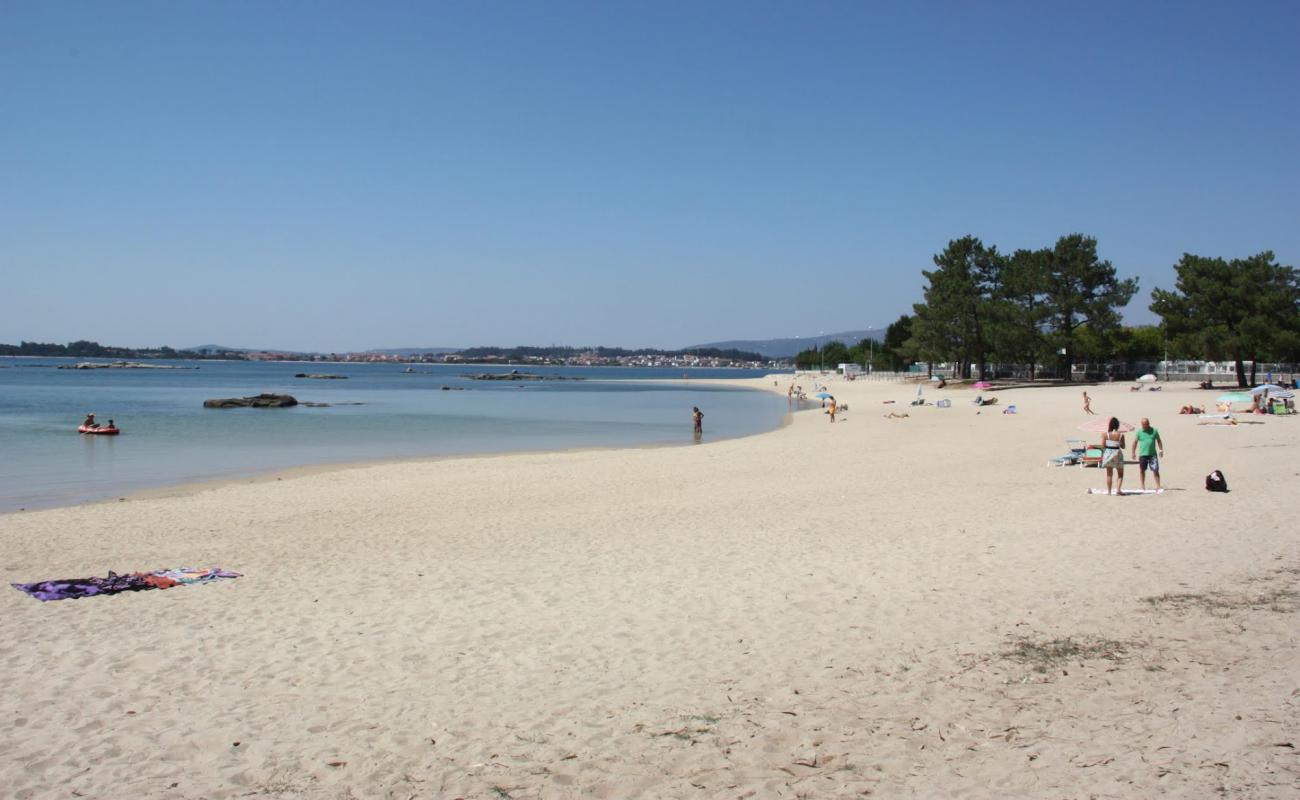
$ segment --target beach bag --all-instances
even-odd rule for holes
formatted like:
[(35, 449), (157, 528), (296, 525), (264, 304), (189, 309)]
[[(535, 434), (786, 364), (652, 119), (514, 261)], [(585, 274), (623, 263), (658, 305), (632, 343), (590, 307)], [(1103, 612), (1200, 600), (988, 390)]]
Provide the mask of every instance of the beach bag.
[(1214, 492), (1229, 492), (1225, 477), (1219, 470), (1213, 470), (1206, 478), (1206, 490)]

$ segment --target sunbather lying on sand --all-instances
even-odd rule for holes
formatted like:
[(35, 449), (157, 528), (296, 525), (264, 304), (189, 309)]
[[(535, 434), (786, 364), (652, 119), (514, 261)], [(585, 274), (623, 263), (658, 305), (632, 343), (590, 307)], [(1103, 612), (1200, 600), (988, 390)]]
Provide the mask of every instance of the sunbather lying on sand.
[(900, 413), (892, 412), (882, 416), (887, 419), (904, 419), (909, 417), (909, 414), (905, 413)]
[(1205, 409), (1188, 404), (1181, 407), (1179, 413), (1184, 415), (1191, 414), (1203, 414)]

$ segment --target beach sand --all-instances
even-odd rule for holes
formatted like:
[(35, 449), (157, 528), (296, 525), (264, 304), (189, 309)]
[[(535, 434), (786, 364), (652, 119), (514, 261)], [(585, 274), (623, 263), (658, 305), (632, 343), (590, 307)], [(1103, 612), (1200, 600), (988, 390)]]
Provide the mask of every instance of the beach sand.
[[(1082, 421), (1080, 387), (998, 390), (999, 406), (975, 410), (970, 389), (926, 390), (927, 399), (952, 398), (953, 408), (910, 408), (914, 385), (830, 379), (827, 385), (849, 408), (834, 425), (816, 409), (795, 414), (791, 425), (757, 437), (710, 443), (708, 407), (700, 446), (499, 456), (368, 466), (201, 487), (108, 503), (0, 516), (0, 576), (7, 583), (181, 566), (220, 565), (246, 576), (219, 584), (43, 604), (7, 587), (0, 595), (0, 796), (19, 798), (1079, 797), (1295, 797), (1300, 790), (1300, 553), (1294, 499), (1300, 495), (1300, 418), (1257, 417), (1263, 424), (1200, 426), (1176, 409), (1218, 394), (1184, 388), (1131, 394), (1123, 384), (1087, 387), (1099, 415), (1150, 416), (1166, 442), (1164, 495), (1089, 496), (1105, 479), (1097, 469), (1049, 466)], [(1204, 475), (1223, 470), (1232, 493), (1206, 493)], [(785, 394), (788, 378), (751, 384)], [(690, 408), (682, 409), (683, 441), (690, 441)]]

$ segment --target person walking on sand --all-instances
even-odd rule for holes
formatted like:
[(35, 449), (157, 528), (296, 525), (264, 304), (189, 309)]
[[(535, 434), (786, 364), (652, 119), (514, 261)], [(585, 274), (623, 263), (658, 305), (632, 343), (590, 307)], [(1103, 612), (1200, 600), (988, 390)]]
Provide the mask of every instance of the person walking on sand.
[(1112, 479), (1117, 478), (1114, 488), (1114, 494), (1121, 495), (1124, 472), (1125, 440), (1124, 434), (1119, 430), (1120, 423), (1117, 417), (1111, 417), (1108, 424), (1108, 429), (1101, 442), (1103, 453), (1100, 466), (1105, 468), (1106, 472), (1107, 494), (1111, 494)]
[(1090, 415), (1095, 415), (1095, 412), (1091, 408), (1091, 401), (1088, 394), (1085, 390), (1083, 393), (1083, 411)]
[(837, 403), (834, 397), (832, 396), (828, 400), (829, 404), (827, 412), (832, 423), (835, 422), (835, 417), (837, 409)]
[(1149, 468), (1154, 476), (1157, 492), (1162, 491), (1159, 462), (1157, 455), (1157, 448), (1159, 452), (1159, 457), (1163, 457), (1163, 443), (1158, 430), (1151, 426), (1148, 418), (1143, 417), (1139, 428), (1135, 433), (1135, 439), (1132, 446), (1132, 453), (1138, 459), (1140, 474), (1141, 489), (1145, 489), (1145, 477)]
[(698, 436), (702, 434), (702, 420), (704, 415), (698, 407), (693, 407), (692, 420), (693, 418), (693, 428), (694, 434)]

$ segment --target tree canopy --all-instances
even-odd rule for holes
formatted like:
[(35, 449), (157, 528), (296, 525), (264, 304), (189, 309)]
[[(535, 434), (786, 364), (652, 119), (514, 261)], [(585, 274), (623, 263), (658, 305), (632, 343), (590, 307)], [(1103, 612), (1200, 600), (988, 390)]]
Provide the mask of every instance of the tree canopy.
[(924, 360), (956, 362), (961, 377), (970, 377), (973, 368), (984, 378), (990, 360), (1033, 365), (1060, 350), (1063, 377), (1069, 380), (1083, 330), (1104, 338), (1119, 327), (1119, 309), (1126, 305), (1137, 290), (1137, 279), (1119, 279), (1111, 263), (1098, 258), (1096, 239), (1078, 233), (1062, 236), (1051, 249), (1017, 250), (1008, 257), (972, 235), (950, 241), (945, 251), (933, 257), (937, 270), (922, 272), (928, 281), (923, 303), (916, 304), (911, 338), (905, 350)]
[(979, 369), (980, 377), (984, 377), (990, 351), (990, 296), (1004, 261), (995, 246), (986, 248), (979, 238), (969, 235), (949, 242), (944, 251), (932, 257), (937, 270), (922, 272), (929, 284), (924, 291), (924, 302), (914, 305), (915, 319), (913, 331), (923, 355), (939, 360), (957, 361), (961, 375), (968, 378), (973, 364)]
[[(1150, 309), (1161, 317), (1168, 333), (1180, 349), (1202, 353), (1211, 358), (1229, 358), (1234, 361), (1239, 385), (1253, 385), (1256, 378), (1254, 364), (1261, 360), (1295, 360), (1300, 358), (1300, 275), (1294, 267), (1280, 265), (1270, 250), (1246, 258), (1228, 260), (1185, 253), (1175, 267), (1177, 276), (1174, 290), (1153, 289)], [(1244, 363), (1247, 359), (1252, 362), (1248, 381)]]

